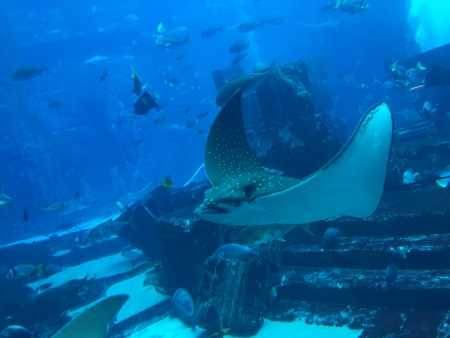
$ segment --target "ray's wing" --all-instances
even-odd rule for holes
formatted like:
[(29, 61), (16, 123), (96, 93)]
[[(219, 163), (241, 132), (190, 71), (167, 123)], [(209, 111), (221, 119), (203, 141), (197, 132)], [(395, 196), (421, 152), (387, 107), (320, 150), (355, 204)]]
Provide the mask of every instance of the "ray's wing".
[(267, 175), (263, 167), (258, 161), (251, 149), (245, 133), (241, 110), (242, 93), (238, 92), (229, 100), (221, 110), (215, 120), (211, 128), (207, 139), (205, 151), (205, 168), (207, 175), (213, 186), (219, 185), (229, 179), (233, 179), (244, 174)]
[(129, 295), (116, 295), (104, 299), (86, 310), (78, 316), (73, 319), (51, 338), (107, 338), (108, 330), (109, 325), (127, 300), (129, 299)]

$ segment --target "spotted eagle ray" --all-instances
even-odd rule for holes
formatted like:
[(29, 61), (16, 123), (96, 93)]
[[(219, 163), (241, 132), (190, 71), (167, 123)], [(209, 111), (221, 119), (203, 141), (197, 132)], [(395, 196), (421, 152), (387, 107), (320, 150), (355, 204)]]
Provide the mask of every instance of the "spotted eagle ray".
[(43, 211), (50, 212), (54, 212), (61, 211), (69, 207), (75, 203), (78, 197), (79, 193), (79, 191), (77, 191), (73, 197), (72, 198), (72, 199), (66, 202), (55, 202), (46, 207), (42, 207), (38, 204), (36, 204), (36, 207), (41, 210)]
[(114, 295), (116, 296), (111, 296), (100, 301), (73, 319), (54, 335), (50, 338), (107, 338), (109, 326), (126, 301), (129, 299), (129, 295)]
[(323, 220), (338, 216), (350, 216), (360, 218), (369, 217), (378, 206), (382, 194), (393, 134), (393, 115), (387, 104), (383, 102), (377, 104), (365, 113), (352, 136), (340, 152), (325, 165), (314, 173), (300, 180), (286, 177), (272, 176), (267, 173), (252, 152), (245, 134), (241, 109), (241, 99), (242, 95), (239, 91), (230, 99), (217, 116), (208, 135), (204, 156), (206, 173), (213, 187), (205, 192), (205, 200), (195, 211), (198, 217), (216, 223), (237, 226), (280, 224), (300, 224)]

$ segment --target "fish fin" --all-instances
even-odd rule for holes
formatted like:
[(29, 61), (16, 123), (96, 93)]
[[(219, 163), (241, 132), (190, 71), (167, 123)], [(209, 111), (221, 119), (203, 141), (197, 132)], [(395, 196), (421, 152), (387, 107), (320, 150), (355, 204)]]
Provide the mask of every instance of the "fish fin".
[(190, 38), (190, 34), (188, 34), (185, 39), (184, 42), (185, 44), (190, 45), (191, 45)]
[(417, 69), (421, 71), (426, 70), (426, 67), (423, 66), (420, 62), (421, 61), (418, 62), (416, 68), (417, 66)]
[(302, 229), (307, 233), (313, 236), (315, 236), (314, 232), (313, 234), (312, 231), (310, 229), (308, 224), (301, 224)]
[(73, 319), (54, 335), (51, 338), (80, 337), (106, 337), (110, 323), (111, 323), (124, 304), (130, 297), (122, 294), (109, 297), (102, 300), (86, 310)]
[(446, 188), (449, 182), (446, 180), (436, 180), (437, 185), (438, 185), (443, 188)]

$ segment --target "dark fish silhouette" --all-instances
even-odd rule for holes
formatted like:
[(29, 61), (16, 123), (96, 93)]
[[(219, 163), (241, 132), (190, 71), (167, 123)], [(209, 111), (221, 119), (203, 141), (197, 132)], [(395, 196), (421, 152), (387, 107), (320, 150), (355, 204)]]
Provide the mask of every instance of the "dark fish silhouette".
[(144, 92), (134, 104), (134, 114), (139, 115), (146, 115), (148, 112), (150, 110), (157, 107), (158, 105), (152, 96), (146, 92)]
[(24, 209), (23, 214), (23, 221), (26, 222), (27, 222), (28, 218), (28, 215), (26, 209)]
[(103, 82), (105, 79), (107, 75), (107, 70), (105, 70), (104, 73), (101, 74), (98, 79), (98, 82)]
[(45, 64), (43, 67), (34, 67), (26, 66), (20, 67), (13, 72), (11, 79), (14, 81), (20, 81), (29, 80), (38, 76), (42, 74), (43, 70), (50, 73), (50, 71)]

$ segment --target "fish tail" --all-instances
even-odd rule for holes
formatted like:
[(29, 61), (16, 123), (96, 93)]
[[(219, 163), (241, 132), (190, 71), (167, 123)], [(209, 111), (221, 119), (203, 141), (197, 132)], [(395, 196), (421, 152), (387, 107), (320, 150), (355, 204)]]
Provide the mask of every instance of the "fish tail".
[(190, 38), (190, 34), (188, 34), (185, 39), (184, 42), (185, 44), (190, 45), (191, 45)]
[(421, 61), (418, 62), (416, 68), (417, 66), (417, 69), (421, 71), (426, 70), (426, 67), (423, 66), (420, 62)]

